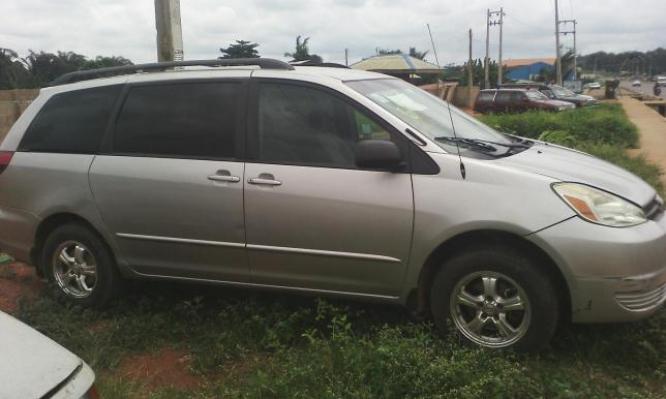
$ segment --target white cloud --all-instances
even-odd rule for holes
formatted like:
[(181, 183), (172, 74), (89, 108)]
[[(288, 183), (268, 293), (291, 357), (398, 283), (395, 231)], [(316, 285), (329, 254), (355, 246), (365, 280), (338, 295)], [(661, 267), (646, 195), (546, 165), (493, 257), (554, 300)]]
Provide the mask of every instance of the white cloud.
[[(310, 50), (331, 61), (343, 61), (345, 48), (349, 49), (352, 62), (373, 54), (376, 48), (399, 48), (405, 51), (412, 45), (424, 51), (431, 48), (425, 24), (430, 23), (441, 63), (459, 62), (467, 58), (467, 29), (472, 28), (474, 32), (474, 57), (482, 57), (485, 50), (485, 14), (487, 8), (496, 9), (503, 5), (506, 15), (504, 29), (504, 58), (550, 56), (554, 51), (554, 30), (553, 1), (549, 0), (447, 0), (227, 0), (181, 0), (185, 58), (212, 58), (219, 55), (218, 49), (237, 39), (259, 42), (261, 55), (282, 58), (285, 51), (293, 51), (295, 37), (300, 34), (311, 37)], [(153, 0), (3, 0), (0, 28), (0, 47), (9, 47), (25, 55), (29, 49), (50, 51), (69, 50), (90, 56), (101, 55), (122, 55), (136, 62), (147, 62), (155, 60), (155, 34)], [(666, 28), (663, 21), (666, 5), (663, 0), (633, 0), (629, 6), (627, 0), (560, 0), (561, 17), (578, 19), (578, 52), (646, 50), (666, 45)], [(496, 58), (498, 29), (491, 30), (491, 56)], [(570, 37), (563, 37), (563, 45), (570, 46)]]

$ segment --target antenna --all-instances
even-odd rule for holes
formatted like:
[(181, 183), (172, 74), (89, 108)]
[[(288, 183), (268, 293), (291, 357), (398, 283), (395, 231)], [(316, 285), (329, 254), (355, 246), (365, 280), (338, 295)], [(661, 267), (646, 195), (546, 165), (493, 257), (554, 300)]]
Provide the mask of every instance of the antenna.
[(433, 38), (430, 27), (429, 23), (428, 22), (427, 27), (428, 31), (435, 59), (437, 66), (441, 68), (438, 57), (437, 52)]
[(456, 146), (458, 158), (459, 158), (460, 170), (462, 178), (465, 179), (466, 177), (466, 170), (461, 156), (460, 151), (458, 140), (456, 133), (455, 125), (453, 120), (451, 108), (450, 104), (447, 100), (446, 102), (449, 113), (452, 128), (453, 132), (454, 140)]

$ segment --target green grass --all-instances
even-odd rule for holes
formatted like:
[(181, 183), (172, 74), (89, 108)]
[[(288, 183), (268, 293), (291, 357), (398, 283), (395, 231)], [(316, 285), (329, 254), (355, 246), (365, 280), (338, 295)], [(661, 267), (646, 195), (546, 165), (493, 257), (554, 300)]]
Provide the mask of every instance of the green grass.
[(151, 398), (338, 398), (342, 397), (369, 398), (439, 397), (446, 398), (602, 398), (615, 397), (654, 398), (666, 396), (666, 312), (639, 323), (622, 325), (566, 326), (557, 336), (551, 349), (539, 354), (527, 355), (470, 348), (461, 344), (453, 333), (439, 337), (430, 324), (412, 322), (401, 308), (341, 301), (329, 301), (282, 294), (247, 292), (221, 288), (152, 284), (140, 284), (123, 300), (107, 311), (98, 312), (64, 306), (47, 297), (21, 307), (20, 318), (78, 354), (96, 370), (102, 396), (114, 398), (134, 397), (146, 394), (141, 382), (122, 379), (115, 372), (123, 356), (154, 351), (163, 347), (177, 348), (193, 354), (192, 368), (206, 383), (195, 393), (166, 387), (149, 393)]
[(664, 188), (660, 180), (661, 170), (655, 165), (648, 162), (643, 155), (633, 156), (628, 155), (626, 150), (638, 147), (638, 130), (629, 120), (621, 106), (617, 104), (602, 104), (558, 113), (538, 111), (534, 111), (518, 114), (498, 114), (484, 115), (480, 117), (482, 121), (500, 131), (554, 143), (583, 151), (620, 166), (632, 172), (643, 179), (657, 189), (660, 193), (664, 194)]
[[(642, 322), (618, 325), (563, 326), (547, 351), (537, 354), (518, 354), (508, 351), (498, 352), (471, 348), (461, 344), (453, 333), (440, 337), (429, 323), (413, 323), (402, 308), (342, 301), (330, 301), (284, 294), (252, 292), (213, 287), (136, 282), (125, 298), (106, 311), (93, 311), (64, 306), (47, 296), (33, 302), (22, 304), (19, 317), (79, 355), (95, 369), (102, 397), (111, 398), (375, 398), (666, 398), (666, 310)], [(484, 117), (485, 121), (505, 131), (571, 145), (632, 170), (657, 187), (659, 170), (640, 157), (631, 159), (624, 150), (636, 144), (636, 130), (617, 106), (604, 106), (556, 114), (532, 113), (517, 115), (495, 115)], [(117, 374), (121, 360), (130, 355), (154, 352), (165, 347), (181, 350), (192, 355), (192, 372), (202, 378), (203, 385), (195, 392), (166, 387), (150, 390), (139, 381), (129, 380)]]

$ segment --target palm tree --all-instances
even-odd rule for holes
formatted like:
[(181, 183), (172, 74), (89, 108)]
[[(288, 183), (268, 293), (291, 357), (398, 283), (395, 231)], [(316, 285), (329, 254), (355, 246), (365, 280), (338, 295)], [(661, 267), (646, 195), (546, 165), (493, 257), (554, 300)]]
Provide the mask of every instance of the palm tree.
[(260, 45), (249, 41), (241, 40), (236, 40), (236, 43), (230, 45), (226, 48), (220, 48), (220, 52), (224, 54), (220, 59), (224, 59), (247, 58), (258, 58), (259, 56), (258, 51), (255, 49)]
[(410, 47), (409, 50), (409, 56), (422, 60), (424, 60), (429, 51), (428, 50), (424, 51), (417, 51), (415, 47)]
[(291, 57), (294, 61), (312, 61), (318, 63), (322, 63), (322, 58), (315, 54), (310, 54), (308, 44), (310, 37), (301, 40), (302, 36), (298, 35), (296, 39), (296, 44), (295, 51), (292, 53), (285, 52), (287, 53), (283, 54), (287, 57)]

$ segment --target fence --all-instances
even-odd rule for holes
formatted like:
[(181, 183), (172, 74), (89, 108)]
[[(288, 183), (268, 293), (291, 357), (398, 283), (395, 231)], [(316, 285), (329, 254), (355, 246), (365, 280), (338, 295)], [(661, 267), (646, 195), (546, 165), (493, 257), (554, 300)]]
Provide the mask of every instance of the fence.
[(0, 142), (2, 141), (13, 124), (32, 101), (38, 95), (39, 91), (38, 89), (18, 89), (16, 90), (0, 90)]

